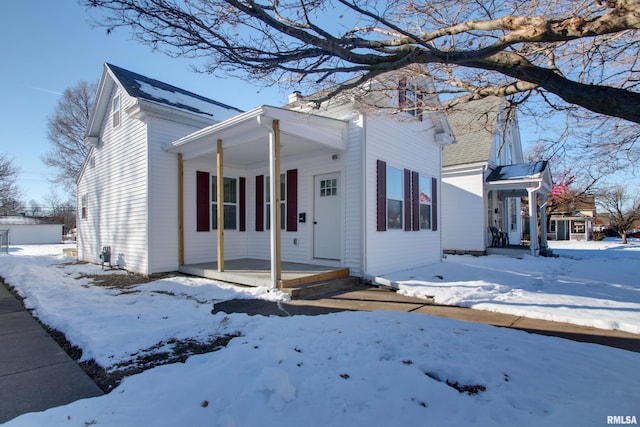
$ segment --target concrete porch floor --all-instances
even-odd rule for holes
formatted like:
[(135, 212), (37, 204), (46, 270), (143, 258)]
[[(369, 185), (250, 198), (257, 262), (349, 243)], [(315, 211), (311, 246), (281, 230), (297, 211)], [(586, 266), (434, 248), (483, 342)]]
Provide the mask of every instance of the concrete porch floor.
[[(265, 260), (245, 258), (246, 259), (225, 260), (223, 273), (218, 271), (217, 262), (210, 262), (184, 265), (179, 267), (179, 271), (183, 273), (241, 285), (271, 287), (270, 260)], [(302, 263), (282, 262), (281, 266), (282, 270), (280, 286), (284, 288), (299, 286), (312, 283), (349, 277), (349, 268), (316, 265)]]
[(531, 248), (527, 245), (508, 245), (510, 246), (487, 247), (486, 250), (487, 255), (503, 255), (516, 257), (520, 257), (531, 254)]

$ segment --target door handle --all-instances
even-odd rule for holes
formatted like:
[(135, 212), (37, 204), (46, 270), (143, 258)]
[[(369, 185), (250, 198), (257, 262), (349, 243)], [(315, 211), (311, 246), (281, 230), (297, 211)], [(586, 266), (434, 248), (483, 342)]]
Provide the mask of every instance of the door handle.
[(317, 221), (314, 221), (313, 224), (316, 225), (317, 225)]

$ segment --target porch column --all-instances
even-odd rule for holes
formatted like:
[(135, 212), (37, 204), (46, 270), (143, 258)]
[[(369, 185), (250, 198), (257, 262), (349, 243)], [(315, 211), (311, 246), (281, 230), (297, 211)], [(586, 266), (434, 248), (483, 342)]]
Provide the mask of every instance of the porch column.
[(539, 249), (538, 240), (537, 215), (537, 194), (535, 190), (528, 190), (529, 204), (530, 240), (530, 249), (533, 256), (537, 255)]
[(540, 248), (545, 249), (548, 247), (547, 242), (547, 226), (546, 205), (547, 205), (546, 201), (546, 197), (544, 197), (542, 205), (540, 211), (541, 235), (540, 241)]
[(218, 272), (224, 272), (224, 193), (223, 185), (224, 181), (223, 158), (222, 139), (217, 139), (217, 171), (216, 175), (217, 177), (216, 181), (217, 197), (217, 260)]
[(183, 161), (182, 154), (178, 152), (178, 231), (179, 235), (178, 246), (178, 258), (179, 265), (184, 265), (184, 188), (183, 165)]
[(271, 289), (278, 289), (281, 279), (281, 222), (280, 205), (281, 201), (280, 188), (280, 132), (278, 120), (273, 120), (272, 125), (272, 132), (270, 132), (269, 144), (270, 160), (270, 178), (271, 185), (270, 190), (270, 232), (271, 242), (270, 246), (271, 264)]

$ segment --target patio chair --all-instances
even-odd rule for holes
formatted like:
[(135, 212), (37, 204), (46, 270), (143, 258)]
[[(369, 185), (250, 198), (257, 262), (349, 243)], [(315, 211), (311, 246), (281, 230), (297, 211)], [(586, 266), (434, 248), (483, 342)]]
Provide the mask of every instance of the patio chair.
[(500, 246), (504, 247), (509, 245), (509, 237), (507, 232), (502, 232), (496, 227), (491, 226), (489, 227), (492, 237), (491, 247), (496, 247)]
[(496, 227), (490, 226), (489, 225), (489, 229), (492, 237), (491, 247), (497, 247), (499, 244), (500, 239), (500, 235), (498, 230)]

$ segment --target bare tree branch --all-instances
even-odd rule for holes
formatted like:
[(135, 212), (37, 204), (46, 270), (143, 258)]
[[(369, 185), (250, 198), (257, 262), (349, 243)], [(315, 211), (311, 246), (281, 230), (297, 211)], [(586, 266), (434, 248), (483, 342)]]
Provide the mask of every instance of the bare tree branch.
[[(205, 72), (243, 73), (249, 79), (263, 79), (268, 85), (278, 79), (319, 89), (317, 84), (346, 81), (354, 77), (360, 82), (372, 79), (387, 71), (397, 70), (412, 64), (426, 65), (433, 77), (452, 68), (455, 80), (476, 97), (492, 95), (506, 96), (535, 89), (555, 94), (566, 102), (602, 114), (640, 124), (640, 95), (636, 90), (640, 81), (638, 65), (638, 34), (640, 27), (640, 0), (558, 2), (511, 0), (486, 2), (463, 0), (454, 4), (441, 0), (414, 1), (356, 0), (273, 0), (263, 4), (249, 0), (81, 0), (85, 4), (108, 13), (98, 21), (110, 30), (123, 26), (131, 28), (138, 39), (172, 55), (184, 55), (206, 59)], [(479, 75), (472, 70), (484, 70), (481, 81), (468, 78)], [(333, 88), (326, 96), (335, 96), (341, 89)]]
[(57, 176), (54, 182), (63, 184), (69, 188), (74, 188), (76, 180), (88, 153), (89, 149), (84, 143), (83, 138), (89, 118), (90, 111), (96, 87), (95, 83), (80, 82), (77, 86), (65, 90), (58, 104), (54, 113), (48, 120), (48, 136), (51, 146), (50, 151), (43, 156), (42, 161), (49, 166), (57, 169)]

